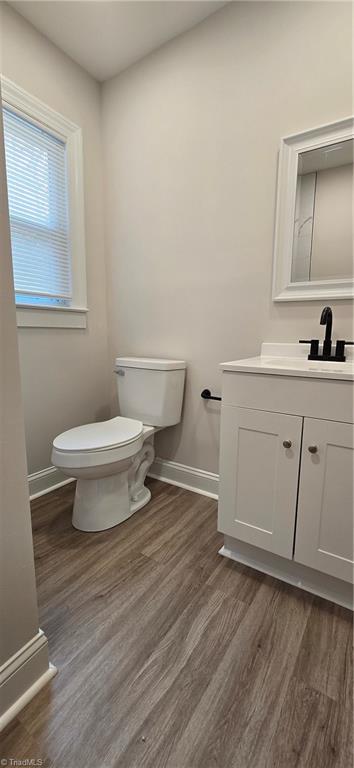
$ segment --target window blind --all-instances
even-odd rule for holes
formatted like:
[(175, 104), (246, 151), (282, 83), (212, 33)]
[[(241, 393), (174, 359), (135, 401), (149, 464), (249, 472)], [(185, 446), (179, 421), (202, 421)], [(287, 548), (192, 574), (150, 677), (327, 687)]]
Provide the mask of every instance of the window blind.
[(51, 305), (71, 305), (71, 264), (69, 236), (67, 171), (66, 166), (66, 146), (64, 142), (24, 117), (4, 107), (4, 134), (14, 280), (17, 303)]

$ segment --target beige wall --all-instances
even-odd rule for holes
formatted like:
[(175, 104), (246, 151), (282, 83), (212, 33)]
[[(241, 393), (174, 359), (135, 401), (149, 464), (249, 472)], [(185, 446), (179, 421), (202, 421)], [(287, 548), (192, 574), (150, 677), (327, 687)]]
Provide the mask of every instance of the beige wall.
[[(159, 355), (185, 358), (189, 362), (183, 424), (157, 436), (158, 455), (210, 471), (218, 471), (219, 405), (204, 405), (199, 395), (205, 385), (220, 390), (218, 362), (258, 354), (262, 340), (291, 341), (320, 334), (319, 318), (322, 302), (272, 304), (271, 297), (272, 260), (278, 147), (281, 136), (339, 119), (351, 113), (351, 8), (349, 3), (235, 2), (103, 86), (103, 104), (107, 213), (106, 226), (110, 280), (110, 352)], [(351, 302), (334, 302), (334, 332), (344, 338), (352, 337)]]
[(19, 329), (20, 358), (25, 412), (27, 454), (30, 473), (50, 466), (51, 441), (56, 434), (75, 425), (109, 416), (109, 381), (112, 376), (107, 354), (107, 331), (103, 217), (100, 118), (100, 92), (98, 84), (78, 66), (62, 53), (8, 6), (2, 5), (1, 41), (2, 47), (1, 71), (10, 79), (83, 128), (83, 132), (88, 298), (89, 313), (87, 330), (59, 329)]
[[(38, 633), (38, 624), (31, 525), (28, 495), (27, 474), (18, 352), (15, 307), (13, 299), (11, 259), (9, 235), (7, 202), (4, 167), (2, 121), (0, 113), (0, 340), (0, 628), (0, 667)], [(0, 716), (6, 706), (0, 693)]]

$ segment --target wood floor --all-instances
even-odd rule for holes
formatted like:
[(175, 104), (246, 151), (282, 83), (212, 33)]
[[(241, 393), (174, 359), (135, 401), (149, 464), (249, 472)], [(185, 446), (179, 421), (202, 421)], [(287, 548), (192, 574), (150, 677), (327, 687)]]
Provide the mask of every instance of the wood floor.
[(48, 637), (52, 662), (60, 669), (55, 679), (24, 709), (4, 734), (1, 750), (2, 759), (44, 761), (45, 768), (296, 768), (351, 768), (352, 694), (351, 614), (344, 609), (226, 560), (217, 554), (223, 538), (216, 532), (216, 501), (155, 481), (150, 481), (154, 500), (127, 522), (107, 532), (91, 534), (75, 531), (71, 525), (73, 486), (68, 486), (33, 502), (33, 526), (41, 626)]

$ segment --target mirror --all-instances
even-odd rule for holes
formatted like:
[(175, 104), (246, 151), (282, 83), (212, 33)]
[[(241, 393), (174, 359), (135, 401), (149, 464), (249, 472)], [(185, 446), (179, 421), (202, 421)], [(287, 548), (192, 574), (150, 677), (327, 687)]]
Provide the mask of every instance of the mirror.
[(298, 159), (291, 279), (295, 282), (353, 277), (352, 238), (353, 186), (353, 156), (354, 140), (349, 140), (300, 153)]
[(354, 274), (353, 263), (353, 168), (354, 148), (353, 117), (344, 121), (283, 139), (281, 147), (280, 158), (274, 266), (273, 297), (275, 301), (287, 300), (345, 298), (353, 297)]

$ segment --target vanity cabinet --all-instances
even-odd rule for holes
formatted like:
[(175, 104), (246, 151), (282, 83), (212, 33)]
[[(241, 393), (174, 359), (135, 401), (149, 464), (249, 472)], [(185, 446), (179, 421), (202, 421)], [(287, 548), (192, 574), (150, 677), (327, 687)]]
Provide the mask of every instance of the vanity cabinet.
[(353, 428), (348, 424), (226, 406), (222, 412), (221, 435), (221, 467), (219, 502), (219, 530), (238, 539), (284, 557), (298, 562), (344, 580), (351, 581), (353, 556), (353, 459), (354, 455)]
[(336, 599), (338, 579), (343, 586), (338, 588), (338, 602), (349, 604), (349, 584), (352, 580), (353, 566), (353, 483), (354, 461), (353, 424), (353, 380), (298, 374), (288, 375), (267, 375), (264, 371), (264, 364), (252, 371), (252, 361), (245, 360), (223, 366), (235, 366), (235, 371), (223, 368), (218, 529), (226, 536), (222, 554), (332, 599)]

